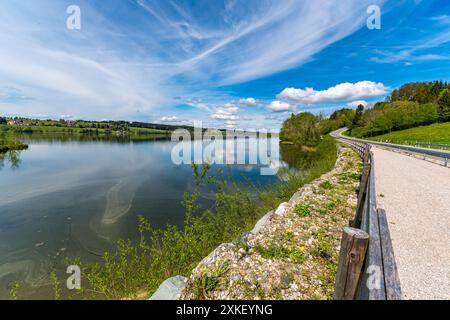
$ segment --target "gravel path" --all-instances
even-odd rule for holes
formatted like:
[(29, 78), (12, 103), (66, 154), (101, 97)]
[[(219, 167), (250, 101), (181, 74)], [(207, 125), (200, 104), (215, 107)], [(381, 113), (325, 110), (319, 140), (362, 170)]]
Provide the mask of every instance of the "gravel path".
[(450, 169), (425, 161), (374, 147), (376, 184), (378, 207), (386, 209), (402, 291), (403, 299), (450, 299)]

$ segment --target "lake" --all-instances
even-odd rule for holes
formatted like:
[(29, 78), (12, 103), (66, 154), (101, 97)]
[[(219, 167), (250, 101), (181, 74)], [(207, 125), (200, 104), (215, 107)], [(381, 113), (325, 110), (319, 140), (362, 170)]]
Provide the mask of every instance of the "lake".
[[(184, 192), (194, 191), (193, 169), (188, 164), (174, 165), (170, 153), (177, 143), (166, 139), (142, 141), (112, 141), (96, 139), (91, 137), (75, 139), (64, 137), (48, 137), (30, 134), (21, 139), (30, 146), (28, 150), (3, 156), (0, 160), (0, 299), (8, 299), (11, 287), (16, 281), (20, 281), (19, 299), (52, 298), (50, 274), (55, 269), (63, 278), (66, 266), (65, 257), (80, 257), (84, 261), (100, 261), (98, 255), (113, 248), (115, 241), (121, 238), (135, 239), (137, 235), (137, 215), (144, 215), (156, 228), (171, 224), (182, 225), (184, 217), (182, 202)], [(213, 165), (212, 173), (221, 168), (229, 169), (235, 181), (242, 183), (247, 180), (262, 185), (277, 182), (278, 175), (260, 175), (260, 165)], [(213, 190), (203, 190), (202, 201), (207, 204), (214, 196)], [(257, 143), (257, 138), (251, 138), (248, 145)]]

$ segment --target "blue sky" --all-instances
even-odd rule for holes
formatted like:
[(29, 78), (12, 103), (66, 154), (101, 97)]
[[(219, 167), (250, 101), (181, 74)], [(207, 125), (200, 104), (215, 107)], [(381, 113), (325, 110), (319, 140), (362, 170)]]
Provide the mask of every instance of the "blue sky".
[[(450, 1), (412, 0), (395, 1), (359, 0), (321, 1), (273, 0), (201, 0), (183, 1), (139, 0), (79, 1), (44, 0), (34, 1), (2, 1), (0, 15), (0, 114), (45, 118), (88, 119), (118, 119), (173, 123), (191, 123), (195, 120), (202, 120), (205, 126), (237, 128), (278, 128), (283, 120), (293, 112), (309, 111), (328, 115), (335, 109), (360, 103), (368, 105), (383, 99), (393, 89), (408, 81), (450, 80)], [(81, 10), (81, 30), (69, 30), (66, 26), (68, 5), (78, 5)], [(366, 25), (368, 6), (374, 4), (381, 8), (381, 30), (369, 30)]]

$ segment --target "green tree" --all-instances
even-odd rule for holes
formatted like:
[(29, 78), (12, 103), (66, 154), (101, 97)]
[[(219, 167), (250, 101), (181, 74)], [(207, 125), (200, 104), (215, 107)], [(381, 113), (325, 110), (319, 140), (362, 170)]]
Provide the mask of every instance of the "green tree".
[(362, 116), (364, 112), (364, 106), (361, 104), (357, 107), (355, 115), (352, 122), (352, 127), (358, 126), (358, 125), (362, 118)]
[(7, 122), (6, 118), (2, 117), (0, 117), (0, 126), (2, 124), (6, 124)]
[(308, 146), (316, 146), (320, 139), (319, 118), (308, 112), (304, 112), (296, 115), (292, 114), (290, 118), (285, 121), (280, 131), (280, 139), (285, 142), (287, 141), (297, 145)]
[(440, 93), (438, 101), (438, 108), (439, 120), (444, 121), (450, 121), (450, 91), (449, 89), (445, 89)]

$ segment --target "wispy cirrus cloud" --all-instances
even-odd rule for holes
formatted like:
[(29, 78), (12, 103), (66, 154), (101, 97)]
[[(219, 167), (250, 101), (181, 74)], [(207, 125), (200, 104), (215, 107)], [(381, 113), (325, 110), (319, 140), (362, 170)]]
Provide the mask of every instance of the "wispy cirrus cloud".
[(449, 16), (445, 15), (441, 15), (430, 18), (430, 20), (437, 22), (439, 26), (436, 31), (431, 34), (422, 35), (419, 33), (417, 38), (413, 41), (409, 41), (409, 43), (402, 45), (403, 49), (394, 51), (378, 49), (374, 50), (375, 55), (368, 60), (379, 63), (390, 63), (407, 62), (405, 63), (420, 62), (446, 60), (450, 60), (450, 55), (439, 52), (434, 52), (433, 49), (438, 48), (443, 45), (450, 43), (450, 31), (446, 25), (449, 20)]
[(432, 22), (433, 21), (435, 21), (445, 24), (450, 24), (450, 15), (437, 15), (439, 16), (435, 16), (431, 17)]
[[(219, 85), (240, 83), (264, 77), (305, 63), (324, 48), (348, 36), (364, 25), (366, 6), (374, 1), (344, 0), (334, 4), (329, 1), (301, 1), (249, 0), (244, 2), (199, 0), (195, 2), (153, 1), (146, 0), (78, 1), (82, 14), (82, 30), (72, 31), (65, 29), (66, 7), (72, 2), (45, 0), (37, 2), (20, 0), (3, 3), (0, 13), (0, 41), (9, 45), (0, 47), (0, 86), (11, 85), (22, 91), (24, 96), (33, 97), (33, 103), (21, 102), (21, 110), (24, 114), (41, 113), (57, 115), (65, 114), (96, 119), (138, 118), (147, 117), (154, 111), (174, 106), (173, 95), (186, 96), (200, 88), (215, 90)], [(213, 111), (208, 101), (190, 101), (186, 103), (206, 113)], [(17, 101), (9, 101), (0, 107), (2, 112), (17, 108)], [(244, 97), (240, 105), (255, 106), (258, 100)], [(235, 117), (218, 110), (218, 117)]]
[(445, 60), (449, 60), (450, 56), (446, 55), (436, 54), (414, 54), (418, 49), (416, 50), (404, 50), (397, 52), (384, 51), (378, 50), (374, 50), (379, 56), (370, 58), (370, 61), (381, 63), (409, 62), (432, 61)]

